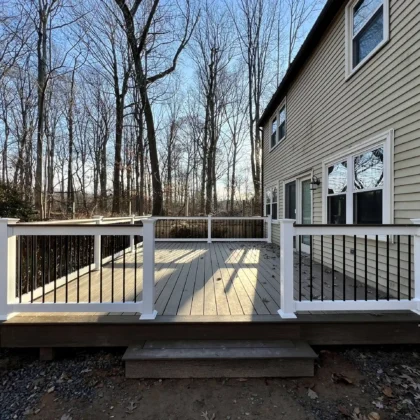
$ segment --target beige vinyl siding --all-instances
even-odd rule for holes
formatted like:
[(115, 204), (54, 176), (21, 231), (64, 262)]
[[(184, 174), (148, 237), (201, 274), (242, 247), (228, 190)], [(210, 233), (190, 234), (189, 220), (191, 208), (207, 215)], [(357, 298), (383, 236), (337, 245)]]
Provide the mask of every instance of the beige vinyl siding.
[[(394, 178), (393, 224), (407, 224), (413, 218), (420, 218), (420, 2), (408, 0), (390, 0), (390, 41), (349, 79), (345, 80), (345, 20), (344, 5), (318, 46), (287, 92), (287, 138), (270, 152), (269, 121), (264, 128), (264, 186), (280, 181), (279, 200), (279, 217), (283, 216), (283, 182), (310, 170), (321, 180), (321, 185), (313, 194), (313, 223), (322, 223), (322, 189), (326, 187), (326, 181), (323, 177), (322, 162), (332, 154), (341, 153), (345, 156), (347, 149), (386, 131), (394, 130), (394, 149), (393, 154)], [(402, 292), (407, 293), (408, 260), (407, 237), (401, 237), (401, 279), (406, 282)], [(386, 281), (386, 244), (380, 240), (378, 248), (380, 280), (382, 288)], [(396, 244), (393, 243), (390, 252), (390, 288), (396, 291), (397, 267)], [(368, 279), (374, 282), (376, 269), (374, 241), (369, 240), (368, 255)], [(357, 239), (357, 256), (358, 276), (364, 277), (364, 239)], [(353, 257), (349, 251), (353, 238), (346, 238), (346, 273), (353, 274)], [(336, 268), (342, 271), (342, 238), (336, 238)], [(324, 259), (327, 265), (330, 261), (329, 238), (324, 241)], [(272, 231), (273, 241), (279, 243), (280, 226), (274, 224)], [(314, 258), (319, 259), (320, 254), (319, 238), (314, 238)]]

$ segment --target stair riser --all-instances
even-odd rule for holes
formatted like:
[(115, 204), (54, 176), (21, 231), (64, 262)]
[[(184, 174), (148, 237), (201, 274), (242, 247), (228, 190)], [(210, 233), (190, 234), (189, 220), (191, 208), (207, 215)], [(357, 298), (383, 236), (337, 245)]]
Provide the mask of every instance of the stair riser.
[(133, 360), (125, 362), (125, 369), (127, 378), (204, 378), (240, 378), (277, 377), (310, 377), (314, 376), (314, 363), (313, 359), (264, 359), (258, 360), (234, 360)]

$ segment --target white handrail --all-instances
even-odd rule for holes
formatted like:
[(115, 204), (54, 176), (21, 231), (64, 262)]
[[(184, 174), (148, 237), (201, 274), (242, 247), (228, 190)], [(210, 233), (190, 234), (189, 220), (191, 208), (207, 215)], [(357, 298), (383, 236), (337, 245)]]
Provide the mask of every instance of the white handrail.
[[(271, 243), (271, 217), (252, 216), (246, 217), (226, 217), (207, 215), (209, 216), (155, 216), (154, 219), (158, 220), (188, 221), (201, 220), (207, 223), (206, 229), (207, 231), (207, 235), (200, 238), (157, 238), (156, 241), (186, 241), (193, 242), (206, 241), (211, 244), (213, 241), (230, 242), (246, 241), (251, 242), (266, 242)], [(212, 237), (212, 221), (263, 221), (267, 225), (266, 236), (262, 238), (240, 238), (235, 237), (221, 238), (216, 238)]]
[[(412, 225), (384, 225), (372, 226), (350, 225), (346, 226), (338, 225), (296, 225), (294, 219), (281, 219), (280, 224), (280, 309), (278, 313), (283, 318), (295, 318), (298, 311), (334, 311), (381, 310), (410, 310), (420, 314), (420, 219), (411, 219)], [(414, 299), (384, 300), (344, 300), (298, 301), (294, 299), (294, 266), (293, 262), (294, 240), (295, 236), (311, 236), (317, 236), (334, 235), (372, 237), (399, 235), (414, 236), (414, 254), (413, 258), (414, 266)]]
[[(128, 219), (131, 223), (126, 226), (107, 225), (102, 223), (103, 219), (101, 216), (95, 216), (88, 225), (75, 223), (70, 220), (65, 223), (18, 223), (18, 219), (0, 219), (0, 320), (5, 320), (20, 312), (111, 312), (132, 311), (141, 313), (140, 319), (153, 319), (157, 316), (154, 307), (154, 288), (155, 284), (154, 261), (154, 247), (155, 243), (154, 230), (155, 218), (142, 218), (143, 226), (134, 225), (136, 219), (132, 216)], [(94, 250), (94, 263), (90, 268), (99, 269), (100, 265), (104, 262), (101, 258), (101, 235), (121, 235), (126, 233), (130, 238), (130, 250), (135, 252), (134, 235), (143, 236), (143, 300), (139, 302), (129, 302), (115, 303), (111, 302), (95, 303), (86, 302), (74, 303), (32, 303), (25, 300), (18, 304), (16, 293), (17, 282), (16, 275), (17, 244), (16, 237), (20, 235), (31, 236), (82, 236), (91, 235), (95, 237)], [(90, 266), (78, 269), (80, 274), (88, 271)], [(48, 292), (49, 288), (44, 286), (44, 292)]]

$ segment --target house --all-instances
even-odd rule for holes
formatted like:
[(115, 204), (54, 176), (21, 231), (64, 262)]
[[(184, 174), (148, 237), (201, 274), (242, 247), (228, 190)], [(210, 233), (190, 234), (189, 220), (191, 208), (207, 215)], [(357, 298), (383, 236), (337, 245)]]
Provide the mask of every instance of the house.
[[(264, 133), (263, 160), (264, 214), (272, 216), (272, 240), (277, 244), (280, 240), (279, 219), (295, 219), (298, 224), (373, 225), (410, 224), (412, 219), (420, 219), (420, 2), (409, 0), (328, 0), (325, 6), (259, 121)], [(336, 239), (335, 270), (342, 272), (344, 259), (346, 272), (350, 272), (354, 265), (358, 277), (365, 277), (372, 284), (379, 276), (379, 290), (389, 289), (403, 298), (411, 293), (408, 287), (400, 284), (398, 278), (412, 279), (412, 242), (404, 236), (354, 236), (350, 229), (348, 235)], [(325, 265), (331, 265), (331, 239), (324, 237), (323, 249)], [(310, 237), (304, 234), (294, 246), (309, 254)], [(314, 260), (319, 261), (321, 252), (320, 239), (314, 236), (312, 240)], [(354, 261), (355, 245), (358, 250), (359, 261)]]

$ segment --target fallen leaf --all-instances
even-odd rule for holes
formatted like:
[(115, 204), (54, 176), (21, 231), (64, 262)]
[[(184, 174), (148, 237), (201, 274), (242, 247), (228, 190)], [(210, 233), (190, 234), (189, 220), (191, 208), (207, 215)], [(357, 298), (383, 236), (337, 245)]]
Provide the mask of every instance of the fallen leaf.
[(47, 390), (47, 394), (48, 392), (49, 394), (55, 391), (55, 387), (53, 386)]
[(384, 408), (383, 404), (379, 401), (373, 401), (372, 404), (377, 408), (382, 409)]
[(338, 409), (339, 411), (344, 417), (351, 418), (352, 416), (348, 410), (346, 410), (348, 409), (342, 406), (339, 406)]
[(392, 398), (394, 397), (392, 389), (389, 387), (384, 387), (383, 391), (382, 391), (384, 395), (388, 397), (388, 398)]
[(308, 389), (308, 396), (313, 400), (318, 399), (318, 394), (314, 391), (312, 389)]
[(331, 377), (332, 381), (335, 383), (352, 384), (353, 384), (353, 381), (351, 379), (344, 375), (340, 373), (333, 373)]
[(60, 420), (72, 420), (72, 417), (68, 414), (63, 414)]
[(201, 418), (202, 417), (206, 420), (214, 420), (215, 418), (215, 414), (213, 413), (211, 417), (208, 417), (208, 413), (206, 412), (202, 412)]
[(245, 382), (249, 379), (245, 378), (238, 378), (237, 381), (241, 382)]
[(137, 407), (135, 403), (131, 401), (130, 400), (129, 404), (126, 409), (128, 414), (132, 414), (133, 412)]
[(369, 419), (367, 420), (380, 420), (380, 416), (379, 414), (375, 412), (371, 412), (372, 413), (369, 413), (367, 418)]

